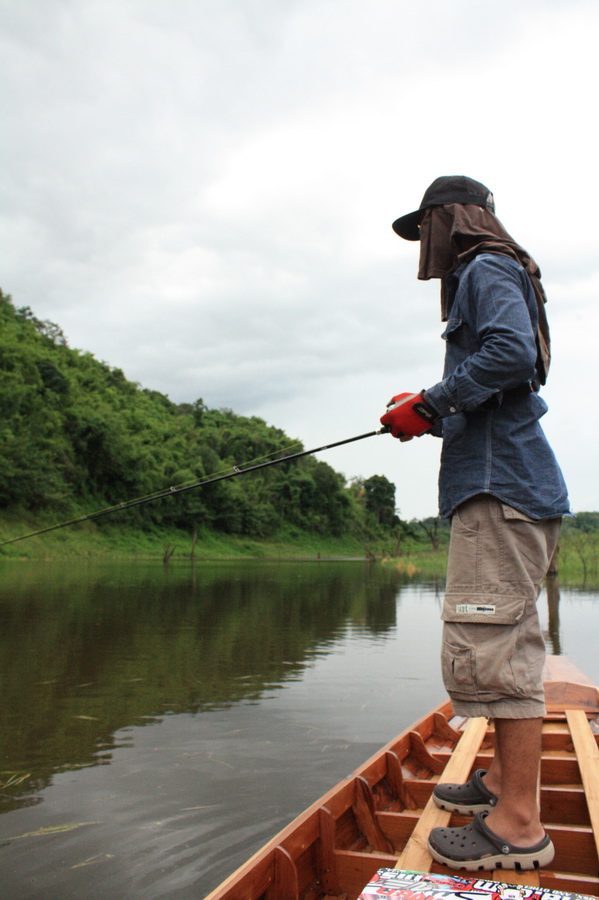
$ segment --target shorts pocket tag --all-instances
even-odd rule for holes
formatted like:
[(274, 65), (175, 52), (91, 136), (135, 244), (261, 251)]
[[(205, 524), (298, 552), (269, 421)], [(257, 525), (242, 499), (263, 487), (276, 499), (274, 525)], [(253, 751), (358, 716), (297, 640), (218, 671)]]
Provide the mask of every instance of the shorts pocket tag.
[(454, 592), (448, 591), (445, 596), (441, 618), (446, 622), (479, 623), (487, 625), (516, 625), (522, 618), (526, 605), (526, 596), (498, 593), (492, 594), (489, 590), (476, 594), (458, 590)]
[(463, 615), (478, 614), (494, 616), (496, 612), (496, 608), (495, 605), (473, 604), (456, 604), (456, 615)]

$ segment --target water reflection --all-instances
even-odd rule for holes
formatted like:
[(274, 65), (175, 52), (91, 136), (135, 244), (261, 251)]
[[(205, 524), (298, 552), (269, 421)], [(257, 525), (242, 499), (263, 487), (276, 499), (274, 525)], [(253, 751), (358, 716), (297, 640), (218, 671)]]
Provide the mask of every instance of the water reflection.
[[(346, 640), (348, 632), (384, 638), (396, 627), (403, 587), (411, 580), (393, 565), (326, 563), (224, 563), (197, 567), (151, 564), (4, 564), (0, 570), (0, 673), (2, 680), (0, 744), (4, 774), (0, 810), (31, 801), (56, 771), (108, 762), (115, 747), (115, 735), (125, 727), (148, 724), (167, 714), (202, 712), (260, 700), (268, 690), (302, 678), (307, 665)], [(558, 577), (547, 580), (547, 624), (545, 632), (549, 653), (562, 653)], [(435, 578), (426, 585), (427, 596), (440, 600), (444, 581)], [(436, 623), (439, 611), (433, 606), (424, 611), (424, 626), (431, 615)], [(436, 667), (436, 649), (421, 649)]]
[[(439, 667), (440, 609), (444, 580), (408, 578), (395, 566), (363, 563), (235, 563), (197, 566), (0, 563), (0, 674), (3, 701), (0, 707), (0, 793), (3, 887), (12, 900), (83, 895), (90, 900), (111, 900), (115, 896), (142, 896), (148, 900), (190, 900), (202, 895), (287, 822), (403, 728), (444, 697)], [(549, 652), (563, 652), (599, 682), (599, 660), (595, 647), (599, 612), (598, 593), (558, 587), (554, 582), (538, 603)], [(90, 880), (87, 865), (97, 866)]]
[(548, 627), (546, 639), (549, 645), (550, 652), (555, 655), (561, 655), (560, 624), (559, 609), (560, 593), (558, 575), (554, 573), (548, 576), (546, 580), (547, 605), (548, 609)]
[(396, 602), (404, 577), (391, 566), (302, 564), (204, 566), (197, 569), (158, 566), (67, 566), (56, 564), (5, 567), (0, 600), (0, 665), (3, 697), (0, 745), (4, 770), (15, 776), (4, 788), (4, 809), (47, 784), (54, 771), (108, 761), (119, 728), (148, 723), (168, 713), (193, 713), (259, 699), (266, 690), (298, 677), (315, 654), (340, 639), (347, 628), (382, 636), (396, 624)]

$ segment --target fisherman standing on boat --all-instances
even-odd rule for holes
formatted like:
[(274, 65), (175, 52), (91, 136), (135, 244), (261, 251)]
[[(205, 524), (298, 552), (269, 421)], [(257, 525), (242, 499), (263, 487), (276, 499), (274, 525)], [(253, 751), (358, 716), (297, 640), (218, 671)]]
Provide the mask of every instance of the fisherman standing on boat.
[(476, 817), (463, 828), (434, 828), (429, 838), (429, 849), (436, 860), (462, 869), (529, 868), (550, 864), (555, 850), (538, 817), (537, 782), (540, 762), (542, 718), (545, 712), (542, 676), (545, 654), (536, 601), (559, 537), (561, 517), (570, 511), (563, 476), (538, 421), (548, 409), (538, 392), (547, 375), (550, 357), (544, 293), (537, 264), (496, 219), (493, 195), (484, 185), (465, 176), (438, 177), (425, 192), (419, 209), (394, 221), (393, 228), (403, 239), (420, 242), (419, 279), (441, 278), (441, 308), (446, 346), (443, 380), (418, 394), (404, 393), (394, 396), (381, 420), (397, 439), (408, 440), (427, 432), (443, 438), (439, 481), (440, 515), (452, 519), (443, 620), (442, 666), (444, 682), (457, 715), (494, 718), (497, 747), (489, 771), (477, 770), (465, 785), (439, 784), (433, 795), (438, 807)]

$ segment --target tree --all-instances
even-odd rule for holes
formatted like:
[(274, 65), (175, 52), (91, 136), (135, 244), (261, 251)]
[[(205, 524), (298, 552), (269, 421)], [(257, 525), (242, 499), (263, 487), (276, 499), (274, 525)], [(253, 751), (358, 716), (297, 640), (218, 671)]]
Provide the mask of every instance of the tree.
[[(29, 307), (16, 310), (9, 295), (0, 293), (0, 508), (39, 510), (47, 516), (96, 511), (184, 485), (200, 485), (192, 490), (119, 511), (118, 519), (144, 529), (159, 526), (185, 529), (192, 535), (200, 526), (253, 537), (267, 537), (286, 527), (326, 535), (374, 535), (396, 539), (399, 521), (395, 508), (395, 486), (382, 475), (346, 487), (344, 478), (326, 463), (311, 456), (290, 460), (284, 458), (303, 449), (302, 444), (257, 416), (243, 417), (228, 409), (209, 409), (201, 398), (192, 403), (175, 404), (165, 395), (127, 380), (123, 371), (95, 359), (91, 353), (70, 348), (58, 324), (39, 320)], [(200, 481), (278, 457), (280, 464), (203, 486)], [(109, 519), (98, 519), (99, 528)]]
[(422, 519), (413, 519), (410, 524), (413, 528), (413, 535), (416, 536), (417, 529), (421, 529), (425, 534), (430, 542), (433, 550), (438, 551), (442, 544), (446, 544), (449, 540), (450, 528), (450, 524), (448, 519), (441, 518), (440, 516), (432, 517), (433, 516)]
[(433, 551), (439, 551), (439, 516), (435, 517), (431, 517), (418, 521), (418, 524), (422, 529), (430, 540)]
[(377, 523), (383, 526), (390, 526), (398, 524), (399, 520), (396, 514), (395, 485), (382, 475), (374, 475), (364, 481), (363, 486), (365, 493), (366, 508), (375, 518)]

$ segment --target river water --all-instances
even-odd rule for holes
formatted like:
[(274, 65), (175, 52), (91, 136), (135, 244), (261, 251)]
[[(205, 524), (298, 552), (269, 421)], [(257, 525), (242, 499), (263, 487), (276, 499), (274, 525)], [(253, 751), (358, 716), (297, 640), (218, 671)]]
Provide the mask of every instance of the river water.
[[(2, 900), (198, 900), (285, 824), (421, 714), (444, 699), (438, 664), (442, 580), (419, 580), (390, 564), (323, 561), (310, 563), (129, 564), (0, 562), (0, 881)], [(558, 598), (542, 593), (539, 604), (549, 652), (563, 653), (599, 683), (599, 592), (563, 587)]]

